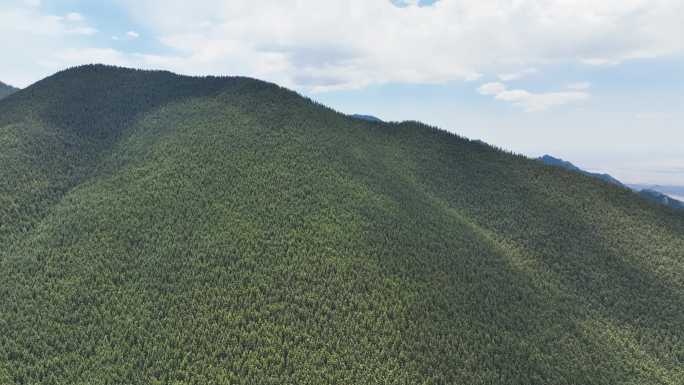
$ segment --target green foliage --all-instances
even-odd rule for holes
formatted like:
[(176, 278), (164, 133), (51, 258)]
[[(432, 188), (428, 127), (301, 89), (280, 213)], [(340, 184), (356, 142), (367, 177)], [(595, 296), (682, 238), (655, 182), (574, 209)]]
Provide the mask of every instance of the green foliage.
[(684, 371), (684, 218), (673, 210), (649, 204), (625, 189), (511, 154), (417, 123), (377, 123), (347, 117), (274, 85), (246, 78), (193, 78), (100, 66), (86, 66), (59, 73), (0, 102), (0, 382), (23, 384), (541, 384), (681, 384)]

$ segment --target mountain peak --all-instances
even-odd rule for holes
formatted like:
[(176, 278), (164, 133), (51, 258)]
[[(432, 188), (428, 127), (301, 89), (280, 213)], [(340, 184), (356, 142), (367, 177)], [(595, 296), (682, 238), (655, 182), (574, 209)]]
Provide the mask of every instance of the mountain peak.
[(537, 159), (546, 164), (561, 167), (573, 171), (577, 171), (581, 172), (582, 170), (569, 161), (566, 161), (560, 158), (557, 158), (547, 154)]

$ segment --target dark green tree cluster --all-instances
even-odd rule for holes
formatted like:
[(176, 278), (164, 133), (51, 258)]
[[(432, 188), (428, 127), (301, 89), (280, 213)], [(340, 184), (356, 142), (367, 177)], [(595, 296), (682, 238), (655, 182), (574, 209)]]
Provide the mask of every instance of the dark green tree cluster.
[(198, 78), (101, 66), (84, 66), (61, 72), (0, 102), (0, 384), (682, 384), (684, 366), (684, 216), (644, 201), (625, 189), (508, 153), (416, 122), (393, 123), (371, 122), (348, 117), (274, 85), (246, 78)]

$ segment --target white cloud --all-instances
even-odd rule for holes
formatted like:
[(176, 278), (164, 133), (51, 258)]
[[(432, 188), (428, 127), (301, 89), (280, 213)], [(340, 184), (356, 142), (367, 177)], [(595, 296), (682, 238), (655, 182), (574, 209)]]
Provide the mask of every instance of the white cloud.
[(571, 90), (586, 90), (592, 87), (590, 82), (578, 82), (576, 83), (572, 83), (567, 85), (567, 88)]
[(97, 34), (97, 29), (91, 27), (83, 26), (79, 26), (81, 27), (68, 28), (66, 32), (70, 34), (83, 35), (87, 35), (85, 36)]
[(593, 58), (581, 58), (580, 61), (585, 64), (593, 66), (614, 66), (620, 64), (620, 62), (625, 59), (623, 58), (618, 59), (612, 58), (614, 59), (595, 57)]
[(84, 20), (84, 18), (81, 14), (74, 12), (70, 12), (72, 13), (69, 13), (65, 16), (66, 20), (73, 22), (79, 22)]
[(66, 33), (70, 34), (81, 35), (85, 35), (87, 36), (97, 34), (98, 30), (86, 24), (84, 16), (79, 13), (75, 12), (70, 12), (62, 18), (57, 17), (60, 21), (62, 20), (66, 21), (65, 25), (66, 29)]
[(549, 108), (583, 100), (588, 98), (589, 94), (582, 92), (563, 92), (533, 93), (523, 90), (512, 90), (510, 91), (505, 91), (497, 95), (495, 99), (512, 102), (515, 105), (523, 108), (529, 112), (543, 111)]
[[(141, 36), (138, 32), (134, 31), (129, 31), (122, 35), (121, 37), (116, 35), (115, 35), (110, 38), (114, 41), (127, 40), (133, 40), (137, 39)], [(137, 55), (135, 56), (139, 56), (141, 55)]]
[[(164, 55), (124, 54), (132, 65), (143, 67), (156, 66), (186, 74), (234, 74), (254, 76), (296, 88), (315, 91), (355, 88), (391, 82), (412, 83), (436, 83), (477, 79), (483, 74), (500, 74), (501, 81), (512, 81), (542, 70), (546, 65), (568, 61), (604, 65), (634, 58), (647, 58), (681, 52), (684, 48), (684, 12), (681, 0), (546, 0), (521, 0), (509, 1), (483, 0), (439, 1), (430, 6), (419, 6), (416, 0), (399, 0), (402, 6), (387, 0), (302, 0), (294, 1), (272, 0), (196, 0), (190, 3), (180, 0), (119, 0), (119, 4), (129, 13), (135, 23), (144, 27), (148, 37), (156, 39), (168, 49)], [(27, 7), (24, 1), (14, 0), (15, 6), (0, 6), (0, 31), (3, 37), (0, 47), (7, 53), (22, 47), (22, 62), (0, 63), (3, 77), (9, 67), (47, 59), (69, 49), (104, 49), (76, 37), (96, 33), (95, 28), (82, 20), (70, 27), (67, 20), (51, 19), (37, 7)], [(26, 84), (29, 68), (12, 70), (20, 74), (6, 80)], [(46, 25), (58, 32), (42, 34), (27, 30), (47, 30)], [(34, 80), (45, 74), (46, 68), (29, 76)], [(127, 34), (116, 37), (121, 40), (135, 38)], [(29, 36), (42, 35), (40, 44)]]
[[(473, 79), (482, 73), (496, 73), (504, 81), (519, 79), (555, 62), (615, 62), (638, 57), (652, 57), (682, 51), (684, 30), (681, 21), (684, 17), (680, 0), (606, 0), (598, 2), (587, 0), (551, 0), (542, 2), (534, 0), (498, 1), (486, 0), (439, 1), (431, 6), (417, 7), (418, 1), (360, 0), (338, 1), (304, 0), (293, 2), (279, 0), (249, 1), (195, 0), (192, 9), (182, 0), (152, 0), (144, 2), (123, 0), (132, 16), (155, 33), (166, 46), (178, 53), (161, 59), (182, 73), (212, 72), (246, 74), (301, 88), (323, 90), (360, 87), (370, 84), (393, 82), (428, 83)], [(505, 72), (511, 68), (524, 68), (516, 72)]]
[(58, 16), (45, 13), (41, 7), (40, 1), (11, 1), (0, 6), (0, 40), (0, 50), (11, 54), (4, 55), (0, 63), (0, 80), (22, 87), (64, 68), (64, 64), (55, 57), (66, 50), (84, 48), (88, 42), (85, 37), (95, 34), (97, 30), (86, 22), (82, 16), (74, 13)]
[(532, 74), (536, 73), (538, 70), (535, 68), (528, 68), (518, 72), (508, 73), (498, 75), (498, 78), (503, 81), (508, 81), (517, 80)]
[(662, 112), (640, 112), (636, 114), (635, 113), (635, 118), (639, 120), (662, 120), (669, 119), (670, 115), (666, 113)]
[(586, 92), (576, 91), (551, 92), (543, 93), (534, 93), (521, 89), (508, 90), (504, 84), (497, 82), (484, 84), (478, 88), (478, 92), (483, 95), (491, 95), (497, 100), (506, 101), (529, 112), (534, 112), (543, 111), (555, 106), (563, 105), (587, 99), (590, 95)]
[(483, 95), (496, 95), (501, 93), (505, 91), (506, 90), (506, 86), (502, 83), (498, 82), (493, 82), (491, 83), (487, 83), (482, 85), (478, 88), (478, 92)]
[(483, 76), (483, 74), (479, 73), (472, 73), (465, 77), (464, 81), (469, 82), (476, 81), (482, 78)]

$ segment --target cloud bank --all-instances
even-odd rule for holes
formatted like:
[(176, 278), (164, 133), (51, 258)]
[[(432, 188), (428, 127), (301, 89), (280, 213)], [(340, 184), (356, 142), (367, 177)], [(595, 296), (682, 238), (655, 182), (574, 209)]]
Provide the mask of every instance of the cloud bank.
[(534, 93), (521, 89), (516, 89), (510, 90), (502, 83), (494, 82), (484, 84), (478, 88), (478, 92), (483, 95), (491, 95), (497, 100), (509, 102), (518, 107), (522, 108), (528, 112), (534, 112), (543, 111), (553, 107), (580, 101), (589, 98), (589, 94), (585, 92), (576, 90), (556, 92), (540, 93)]
[[(163, 54), (111, 52), (112, 48), (73, 38), (74, 34), (96, 34), (96, 26), (89, 26), (87, 15), (73, 14), (54, 17), (41, 12), (40, 2), (11, 2), (0, 7), (0, 32), (4, 37), (1, 49), (13, 48), (6, 41), (26, 39), (26, 34), (43, 36), (21, 45), (29, 48), (25, 59), (39, 60), (44, 73), (61, 67), (109, 58), (112, 63), (146, 68), (160, 67), (188, 74), (242, 74), (272, 80), (288, 86), (313, 92), (364, 87), (371, 84), (398, 83), (435, 83), (476, 79), (482, 74), (499, 74), (503, 81), (518, 79), (550, 64), (567, 61), (597, 65), (612, 64), (635, 58), (648, 58), (683, 52), (684, 14), (681, 0), (551, 0), (545, 1), (443, 0), (430, 4), (414, 1), (366, 0), (333, 1), (313, 0), (265, 0), (257, 2), (246, 0), (196, 0), (191, 3), (179, 0), (120, 0), (121, 5), (137, 25), (144, 26), (147, 34), (158, 43)], [(26, 31), (27, 26), (40, 30), (50, 26), (51, 32)], [(23, 84), (29, 73), (14, 74)]]

